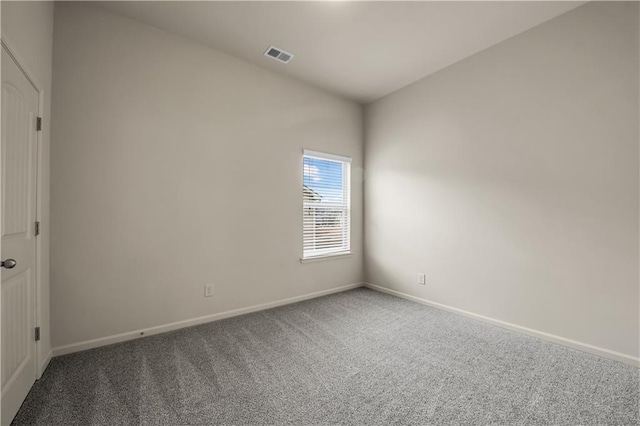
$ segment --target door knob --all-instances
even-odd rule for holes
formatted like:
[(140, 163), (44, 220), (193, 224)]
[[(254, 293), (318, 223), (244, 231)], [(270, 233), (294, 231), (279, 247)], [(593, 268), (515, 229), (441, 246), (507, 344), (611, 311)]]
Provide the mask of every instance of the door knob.
[(15, 267), (17, 263), (14, 259), (7, 259), (5, 260), (0, 262), (0, 266), (7, 269), (11, 269)]

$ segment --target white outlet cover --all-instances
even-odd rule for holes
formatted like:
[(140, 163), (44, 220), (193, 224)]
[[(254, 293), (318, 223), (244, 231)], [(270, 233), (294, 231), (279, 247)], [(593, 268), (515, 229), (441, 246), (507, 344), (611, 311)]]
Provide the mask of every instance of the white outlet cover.
[(420, 273), (419, 275), (418, 273), (418, 283), (422, 285), (424, 285), (426, 281), (426, 277), (424, 273)]
[(214, 290), (214, 284), (208, 284), (206, 285), (205, 286), (205, 297), (209, 297), (213, 296)]

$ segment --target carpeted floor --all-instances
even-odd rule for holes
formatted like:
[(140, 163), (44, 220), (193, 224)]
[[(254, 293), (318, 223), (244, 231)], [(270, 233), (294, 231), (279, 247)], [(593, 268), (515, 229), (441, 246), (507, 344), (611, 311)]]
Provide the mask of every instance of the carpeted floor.
[(42, 379), (36, 383), (13, 423), (17, 425), (76, 425), (291, 424), (302, 425), (325, 424), (432, 424), (637, 425), (639, 421), (639, 369), (577, 351), (367, 289), (358, 289), (309, 301), (53, 359)]

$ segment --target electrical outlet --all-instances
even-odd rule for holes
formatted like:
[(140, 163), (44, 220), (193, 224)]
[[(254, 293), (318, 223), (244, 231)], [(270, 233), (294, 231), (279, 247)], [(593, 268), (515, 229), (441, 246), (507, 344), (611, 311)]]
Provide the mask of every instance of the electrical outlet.
[(205, 297), (209, 297), (213, 296), (214, 290), (214, 284), (208, 284), (206, 285), (205, 286), (205, 291), (204, 295)]
[(426, 277), (424, 273), (419, 273), (418, 276), (418, 284), (423, 285), (427, 284), (426, 283)]

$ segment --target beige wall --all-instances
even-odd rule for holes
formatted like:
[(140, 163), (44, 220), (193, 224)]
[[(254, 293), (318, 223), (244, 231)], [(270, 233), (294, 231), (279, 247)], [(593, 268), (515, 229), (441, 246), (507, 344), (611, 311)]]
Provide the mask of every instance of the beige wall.
[(40, 314), (41, 340), (38, 347), (38, 358), (39, 366), (46, 362), (51, 354), (49, 295), (49, 242), (50, 238), (49, 205), (50, 194), (49, 189), (51, 101), (53, 7), (53, 2), (19, 2), (1, 1), (2, 38), (38, 86), (42, 94), (43, 127), (40, 142), (40, 169), (38, 203), (41, 226), (41, 234), (38, 247), (40, 291), (38, 295), (38, 301)]
[[(54, 111), (52, 167), (52, 299), (53, 343), (55, 347), (301, 295), (362, 281), (362, 108), (358, 105), (189, 41), (86, 4), (55, 3)], [(324, 151), (353, 157), (353, 257), (301, 265), (302, 241), (302, 148)], [(204, 284), (215, 283), (215, 297), (204, 298)]]
[[(639, 206), (638, 3), (590, 3), (460, 62), (370, 105), (366, 111), (365, 186), (366, 281), (405, 293), (484, 316), (636, 357), (639, 353), (639, 287), (638, 264)], [(426, 286), (417, 285), (417, 273), (426, 272)]]

